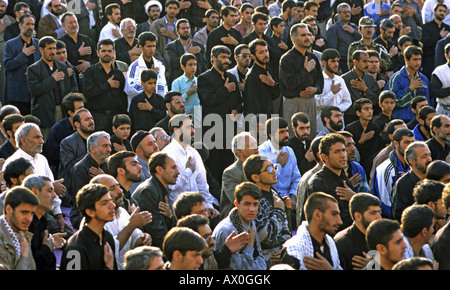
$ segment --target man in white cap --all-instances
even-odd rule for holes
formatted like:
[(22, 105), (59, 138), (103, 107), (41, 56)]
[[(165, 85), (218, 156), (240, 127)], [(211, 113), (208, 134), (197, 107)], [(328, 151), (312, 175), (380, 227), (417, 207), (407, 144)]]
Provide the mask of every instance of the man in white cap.
[(136, 33), (137, 36), (141, 33), (145, 31), (150, 31), (150, 27), (155, 20), (159, 18), (162, 11), (162, 6), (160, 2), (155, 0), (151, 0), (146, 3), (144, 7), (145, 11), (148, 16), (148, 20), (138, 25)]

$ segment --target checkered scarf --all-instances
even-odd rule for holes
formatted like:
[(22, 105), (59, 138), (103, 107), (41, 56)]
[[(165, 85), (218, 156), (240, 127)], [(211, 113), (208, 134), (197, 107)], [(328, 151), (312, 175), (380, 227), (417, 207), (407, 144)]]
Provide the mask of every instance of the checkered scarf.
[(18, 256), (20, 259), (21, 255), (21, 249), (20, 242), (18, 236), (13, 230), (10, 226), (4, 215), (0, 217), (0, 219), (4, 224), (8, 231), (11, 237), (15, 248)]
[[(304, 264), (303, 259), (305, 257), (314, 257), (314, 250), (312, 242), (311, 237), (307, 228), (308, 222), (304, 221), (299, 227), (296, 235), (284, 243), (283, 247), (286, 247), (287, 252), (289, 255), (298, 259), (300, 265), (299, 270), (307, 270)], [(340, 262), (338, 252), (334, 242), (332, 238), (328, 234), (325, 237), (331, 253), (333, 264), (334, 270), (341, 270)]]

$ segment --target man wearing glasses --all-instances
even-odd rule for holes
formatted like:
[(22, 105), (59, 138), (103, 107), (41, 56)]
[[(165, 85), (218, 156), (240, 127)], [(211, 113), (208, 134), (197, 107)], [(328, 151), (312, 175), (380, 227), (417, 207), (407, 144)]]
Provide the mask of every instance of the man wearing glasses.
[[(37, 36), (39, 39), (45, 36), (51, 36), (58, 40), (61, 37), (65, 34), (64, 30), (61, 25), (61, 16), (64, 11), (64, 7), (61, 2), (61, 0), (48, 0), (43, 3), (48, 5), (49, 13), (40, 19), (37, 34)], [(31, 13), (31, 9), (23, 8), (19, 13), (22, 11), (26, 12)]]
[[(165, 104), (167, 109), (167, 113), (166, 117), (165, 117), (155, 124), (155, 127), (159, 127), (163, 129), (165, 132), (169, 132), (169, 120), (174, 116), (177, 114), (184, 114), (185, 112), (185, 103), (183, 97), (181, 93), (176, 91), (170, 91), (164, 96)], [(160, 150), (162, 150), (161, 147)]]
[(236, 61), (236, 66), (228, 71), (237, 77), (240, 92), (243, 93), (246, 79), (246, 75), (250, 66), (251, 62), (251, 56), (250, 51), (248, 45), (244, 44), (240, 44), (235, 48), (234, 53), (234, 58)]

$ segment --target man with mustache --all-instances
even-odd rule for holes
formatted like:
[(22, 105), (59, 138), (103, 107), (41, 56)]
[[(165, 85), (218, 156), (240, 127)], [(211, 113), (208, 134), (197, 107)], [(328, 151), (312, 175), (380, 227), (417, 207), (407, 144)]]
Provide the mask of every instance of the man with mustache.
[[(373, 104), (378, 104), (378, 96), (381, 91), (375, 78), (368, 73), (369, 59), (367, 52), (361, 50), (357, 50), (352, 53), (353, 68), (341, 76), (343, 78), (348, 89), (353, 103), (360, 98), (367, 98), (371, 100)], [(345, 124), (349, 124), (359, 119), (353, 106), (350, 106), (344, 113), (344, 118)]]
[(22, 115), (30, 114), (31, 110), (30, 91), (27, 80), (26, 69), (41, 58), (41, 53), (38, 47), (38, 39), (33, 38), (35, 23), (35, 17), (31, 14), (24, 14), (19, 19), (19, 27), (21, 31), (20, 35), (12, 39), (5, 44), (4, 53), (4, 64), (1, 69), (5, 71), (6, 75), (6, 86), (5, 100), (8, 100), (8, 103), (17, 107)]
[(152, 222), (143, 226), (143, 232), (149, 233), (153, 241), (151, 245), (162, 248), (164, 238), (169, 230), (176, 224), (176, 220), (168, 204), (168, 186), (176, 184), (180, 172), (175, 161), (164, 152), (157, 152), (152, 155), (149, 160), (149, 170), (152, 176), (140, 184), (133, 193), (132, 198), (136, 200), (139, 205), (141, 211), (147, 211), (151, 213), (152, 217)]
[(339, 107), (335, 106), (328, 106), (323, 109), (320, 116), (323, 126), (322, 130), (317, 133), (316, 137), (328, 135), (326, 134), (330, 133), (335, 133), (339, 131), (343, 130), (344, 126), (343, 120), (343, 116), (342, 112)]
[(448, 162), (450, 151), (450, 146), (447, 141), (450, 140), (450, 118), (445, 115), (437, 115), (432, 119), (431, 124), (431, 131), (432, 137), (428, 140), (426, 142), (431, 151), (433, 160), (444, 160)]
[(394, 185), (392, 199), (392, 211), (393, 218), (401, 222), (403, 210), (414, 204), (413, 189), (417, 183), (425, 178), (428, 165), (432, 162), (431, 153), (425, 142), (421, 141), (415, 141), (408, 146), (405, 151), (405, 159), (411, 169), (399, 179)]
[(310, 124), (309, 117), (306, 113), (298, 112), (292, 116), (291, 122), (292, 124), (292, 129), (295, 135), (289, 138), (288, 146), (293, 149), (297, 159), (297, 166), (302, 176), (306, 172), (311, 169), (316, 165), (315, 159), (311, 149), (310, 130)]
[(120, 29), (119, 25), (121, 20), (121, 9), (119, 4), (115, 3), (110, 3), (112, 4), (107, 5), (105, 9), (105, 15), (108, 19), (108, 23), (104, 26), (100, 32), (99, 41), (103, 39), (108, 38), (114, 41), (115, 40), (120, 38), (123, 36)]
[(285, 119), (278, 117), (270, 118), (266, 123), (266, 130), (269, 140), (266, 141), (259, 146), (259, 154), (266, 156), (272, 163), (277, 165), (278, 169), (276, 173), (277, 177), (277, 181), (272, 187), (283, 197), (288, 196), (292, 205), (289, 212), (292, 219), (288, 219), (292, 224), (292, 228), (296, 228), (295, 223), (295, 216), (297, 196), (297, 186), (300, 180), (301, 176), (300, 172), (297, 166), (297, 159), (292, 148), (288, 146), (289, 136), (288, 127), (288, 123)]
[(273, 104), (274, 100), (280, 97), (280, 91), (279, 84), (274, 79), (268, 64), (270, 59), (268, 45), (263, 39), (256, 39), (249, 44), (250, 53), (254, 63), (247, 73), (245, 80), (244, 91), (244, 114), (265, 114), (269, 119), (273, 113), (274, 114), (278, 113), (278, 108), (274, 108)]
[(41, 122), (40, 127), (45, 140), (46, 140), (50, 132), (51, 127), (58, 122), (63, 119), (63, 114), (61, 106), (62, 100), (71, 90), (72, 85), (67, 68), (65, 64), (56, 60), (56, 39), (50, 36), (47, 36), (40, 39), (38, 44), (42, 57), (39, 61), (30, 66), (27, 70), (27, 78), (31, 96), (31, 114), (39, 118)]
[(437, 115), (435, 108), (434, 108), (430, 106), (424, 106), (419, 110), (417, 115), (418, 117), (419, 124), (416, 125), (413, 130), (415, 137), (416, 141), (426, 141), (430, 139), (431, 137), (431, 121), (433, 117)]
[(49, 0), (44, 3), (48, 3), (48, 7), (49, 13), (43, 17), (39, 21), (39, 25), (37, 33), (37, 36), (39, 39), (45, 36), (51, 36), (57, 40), (65, 34), (64, 30), (61, 25), (61, 16), (65, 9), (64, 5), (61, 2), (61, 0)]

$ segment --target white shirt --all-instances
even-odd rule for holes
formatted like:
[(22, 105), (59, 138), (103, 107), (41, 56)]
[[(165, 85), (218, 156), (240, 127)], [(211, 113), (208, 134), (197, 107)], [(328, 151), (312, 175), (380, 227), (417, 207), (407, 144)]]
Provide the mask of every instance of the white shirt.
[[(345, 82), (341, 76), (335, 75), (331, 79), (323, 70), (324, 85), (323, 90), (321, 95), (315, 95), (316, 105), (316, 113), (317, 111), (316, 120), (317, 132), (320, 132), (324, 127), (320, 116), (323, 109), (328, 106), (335, 106), (339, 107), (342, 112), (345, 112), (352, 104), (351, 96), (346, 86)], [(331, 91), (331, 87), (334, 80), (334, 85), (341, 84), (341, 90), (335, 94)]]
[[(119, 26), (114, 24), (109, 21), (108, 22), (102, 29), (99, 36), (99, 41), (103, 39), (110, 39), (114, 41), (115, 40), (122, 37), (122, 34)], [(120, 36), (121, 37), (118, 37), (114, 36), (113, 31), (115, 29), (119, 32)]]
[[(46, 157), (39, 153), (34, 157), (30, 155), (24, 151), (20, 148), (18, 148), (15, 153), (8, 158), (5, 162), (3, 166), (3, 171), (9, 163), (14, 160), (22, 157), (30, 161), (34, 169), (34, 174), (39, 175), (47, 176), (53, 183), (54, 177), (47, 160)], [(53, 211), (55, 215), (62, 213), (60, 206), (61, 202), (60, 198), (57, 195), (53, 202)]]
[[(188, 145), (184, 149), (177, 140), (173, 139), (162, 151), (168, 154), (175, 161), (180, 172), (175, 185), (169, 185), (168, 189), (169, 193), (168, 201), (171, 206), (181, 193), (191, 191), (198, 192), (204, 196), (207, 209), (208, 208), (212, 208), (214, 204), (218, 205), (218, 201), (213, 197), (209, 191), (209, 186), (207, 182), (206, 171), (201, 157), (197, 150)], [(193, 171), (185, 166), (189, 157), (193, 158), (195, 163), (195, 170)]]
[[(437, 0), (428, 0), (424, 2), (422, 10), (422, 19), (424, 24), (434, 19), (434, 10), (433, 12), (435, 5), (439, 3), (438, 2)], [(450, 14), (447, 14), (443, 20), (444, 24), (450, 25)], [(444, 4), (448, 7), (450, 7), (450, 0), (444, 0), (443, 3)]]

